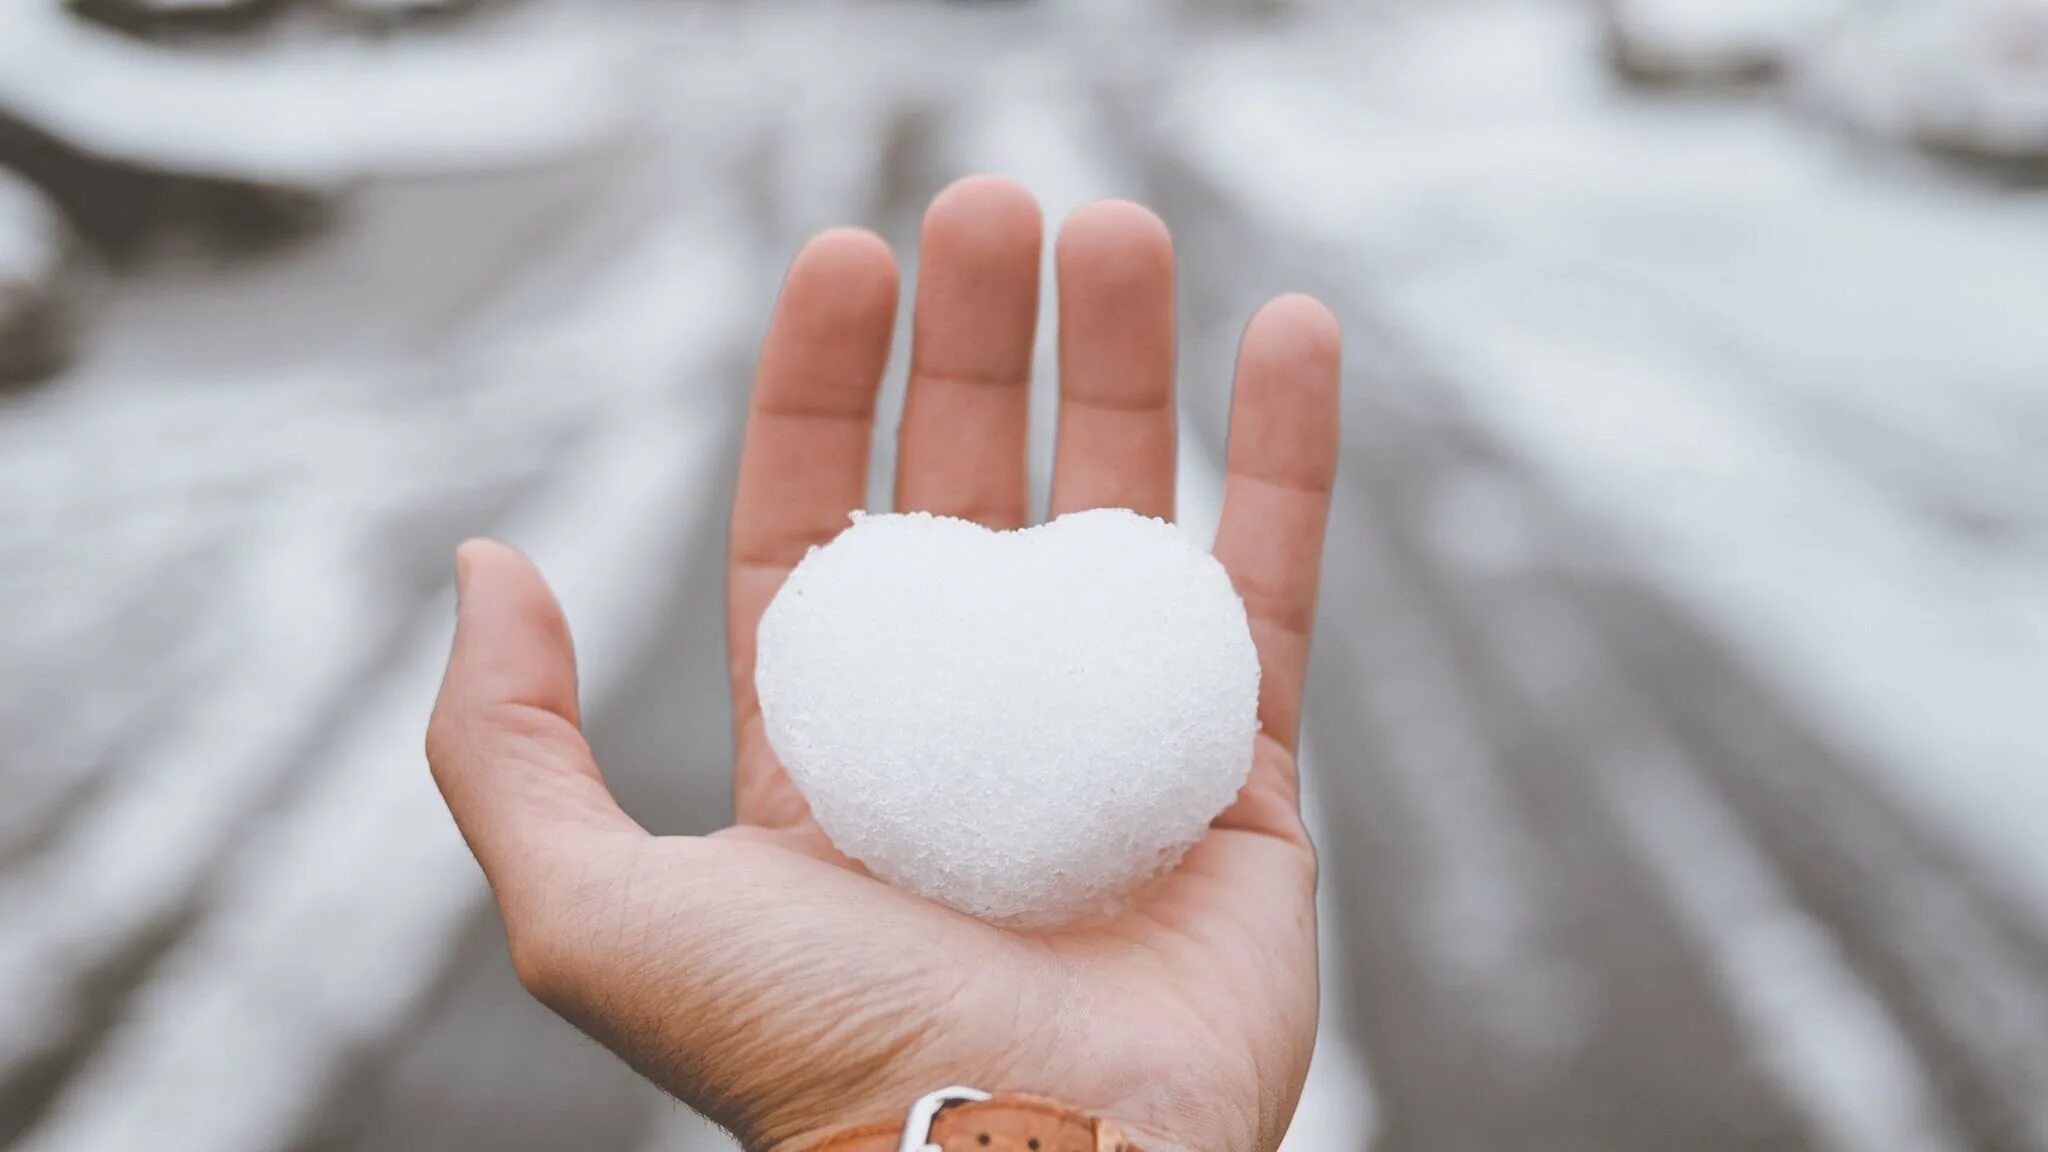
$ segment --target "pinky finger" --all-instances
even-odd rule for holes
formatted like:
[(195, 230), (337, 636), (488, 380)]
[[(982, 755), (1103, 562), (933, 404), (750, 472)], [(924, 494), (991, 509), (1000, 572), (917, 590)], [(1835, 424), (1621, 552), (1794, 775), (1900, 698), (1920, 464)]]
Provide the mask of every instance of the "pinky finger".
[(1296, 745), (1310, 635), (1315, 613), (1326, 522), (1339, 454), (1340, 331), (1336, 319), (1321, 303), (1304, 296), (1286, 296), (1267, 304), (1249, 323), (1240, 349), (1231, 411), (1224, 502), (1214, 550), (1246, 605), (1262, 668), (1260, 723), (1265, 733), (1291, 752)]

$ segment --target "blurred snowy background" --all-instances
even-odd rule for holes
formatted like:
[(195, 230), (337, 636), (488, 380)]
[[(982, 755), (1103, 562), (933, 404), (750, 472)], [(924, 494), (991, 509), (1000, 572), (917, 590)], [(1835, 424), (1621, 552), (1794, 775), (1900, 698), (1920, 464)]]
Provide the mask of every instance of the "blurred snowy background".
[(449, 625), (448, 550), (467, 533), (509, 536), (550, 571), (576, 624), (595, 744), (630, 808), (658, 830), (708, 830), (727, 814), (720, 591), (724, 502), (751, 357), (782, 263), (815, 227), (863, 222), (912, 253), (922, 203), (956, 175), (997, 170), (1030, 183), (1054, 216), (1101, 194), (1155, 204), (1182, 243), (1187, 520), (1212, 523), (1231, 342), (1254, 303), (1284, 289), (1321, 293), (1348, 325), (1347, 441), (1306, 742), (1325, 869), (1327, 1027), (1290, 1149), (2048, 1151), (2048, 184), (2048, 5), (2024, 0), (1054, 0), (944, 4), (936, 0), (7, 0), (0, 7), (0, 804), (0, 1146), (34, 1151), (710, 1150), (721, 1140), (522, 996), (476, 875), (431, 790), (418, 748)]

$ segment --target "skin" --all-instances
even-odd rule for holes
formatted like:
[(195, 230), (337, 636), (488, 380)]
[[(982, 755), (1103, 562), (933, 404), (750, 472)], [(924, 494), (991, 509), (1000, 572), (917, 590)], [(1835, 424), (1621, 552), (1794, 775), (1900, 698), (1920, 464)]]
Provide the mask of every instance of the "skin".
[[(728, 593), (737, 824), (709, 837), (651, 837), (613, 801), (580, 731), (574, 659), (567, 624), (538, 571), (505, 545), (473, 540), (458, 552), (459, 629), (426, 742), (434, 776), (498, 899), (517, 975), (537, 998), (755, 1150), (798, 1152), (839, 1126), (898, 1116), (913, 1098), (947, 1083), (1044, 1095), (1116, 1120), (1149, 1152), (1249, 1152), (1277, 1147), (1304, 1081), (1316, 1025), (1315, 856), (1299, 816), (1295, 744), (1326, 515), (1338, 450), (1339, 327), (1325, 307), (1302, 296), (1273, 300), (1247, 326), (1237, 364), (1224, 503), (1215, 549), (1246, 603), (1262, 664), (1261, 732), (1247, 786), (1179, 868), (1147, 885), (1116, 918), (1032, 933), (999, 929), (882, 884), (833, 850), (767, 744), (752, 684), (756, 621), (794, 564), (862, 507), (877, 391), (890, 344), (900, 278), (889, 248), (871, 233), (834, 229), (809, 241), (789, 270), (760, 355), (732, 520)], [(1041, 212), (1021, 187), (974, 177), (936, 197), (924, 222), (910, 384), (901, 426), (896, 504), (1012, 528), (1025, 523), (1027, 392), (1039, 294)], [(1165, 225), (1134, 203), (1098, 202), (1073, 214), (1058, 237), (1060, 402), (1052, 513), (1116, 504), (1170, 518), (1175, 470), (1173, 250)]]

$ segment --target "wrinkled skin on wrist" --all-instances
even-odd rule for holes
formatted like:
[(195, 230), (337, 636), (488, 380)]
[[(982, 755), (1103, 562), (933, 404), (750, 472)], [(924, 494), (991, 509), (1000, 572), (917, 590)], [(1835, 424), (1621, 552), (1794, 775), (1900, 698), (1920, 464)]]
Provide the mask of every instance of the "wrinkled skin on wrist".
[[(767, 746), (752, 688), (753, 626), (791, 566), (863, 505), (874, 408), (894, 320), (899, 275), (878, 238), (843, 229), (818, 236), (795, 258), (762, 348), (734, 511), (728, 589), (738, 824), (710, 837), (651, 837), (616, 805), (582, 736), (569, 629), (538, 571), (508, 547), (473, 541), (458, 554), (459, 628), (427, 741), (432, 771), (500, 906), (516, 971), (534, 996), (754, 1149), (798, 1152), (839, 1127), (898, 1116), (915, 1097), (951, 1082), (1046, 1096), (1115, 1120), (1148, 1152), (1257, 1152), (1278, 1146), (1304, 1079), (1315, 1027), (1314, 855), (1300, 822), (1294, 748), (1325, 516), (1337, 457), (1338, 335), (1328, 311), (1303, 297), (1280, 298), (1251, 320), (1239, 356), (1218, 554), (1246, 602), (1262, 663), (1261, 732), (1249, 783), (1179, 868), (1141, 888), (1114, 917), (1028, 933), (994, 927), (879, 883), (833, 849)], [(1036, 321), (1041, 226), (1036, 205), (1014, 184), (973, 178), (942, 193), (926, 218), (910, 387), (899, 438), (897, 504), (1009, 528), (1023, 524), (1025, 400)], [(1170, 517), (1174, 472), (1172, 244), (1159, 220), (1134, 205), (1109, 201), (1076, 212), (1059, 240), (1061, 409), (1053, 513), (1112, 504)]]

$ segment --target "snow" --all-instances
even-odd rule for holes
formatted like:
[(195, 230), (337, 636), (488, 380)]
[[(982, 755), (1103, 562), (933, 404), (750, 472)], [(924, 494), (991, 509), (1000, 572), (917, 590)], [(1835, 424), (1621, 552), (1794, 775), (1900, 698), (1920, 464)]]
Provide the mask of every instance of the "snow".
[(1638, 853), (1661, 883), (1688, 934), (1720, 974), (1757, 1058), (1808, 1119), (1823, 1147), (1861, 1152), (1937, 1152), (1964, 1148), (1937, 1100), (1932, 1080), (1876, 992), (1856, 977), (1834, 938), (1802, 910), (1785, 883), (1726, 806), (1697, 783), (1700, 774), (1658, 752), (1596, 765), (1607, 786), (1602, 793)]
[(1248, 83), (1254, 47), (1220, 45), (1186, 77), (1166, 133), (1215, 181), (1270, 222), (1351, 252), (1359, 290), (1388, 317), (1406, 348), (1455, 389), (1472, 414), (1570, 497), (1632, 542), (1639, 562), (1748, 654), (1750, 664), (1808, 709), (1890, 789), (1925, 811), (2048, 915), (2048, 715), (2034, 698), (2048, 675), (2048, 461), (2037, 448), (2048, 425), (2048, 338), (2048, 203), (1929, 177), (1878, 180), (1813, 133), (1753, 104), (1639, 107), (1585, 78), (1599, 72), (1596, 30), (1567, 10), (1507, 3), (1478, 18), (1421, 19), (1411, 35), (1379, 26), (1371, 42), (1327, 46), (1328, 74), (1303, 69), (1296, 84)]
[(1610, 18), (1612, 33), (1636, 66), (1674, 77), (1716, 78), (1777, 67), (1799, 51), (1812, 37), (1850, 11), (1856, 0), (1611, 0)]
[(186, 13), (223, 11), (248, 3), (248, 0), (141, 0), (141, 5), (153, 11)]
[[(380, 603), (353, 522), (302, 501), (301, 545), (274, 553), (293, 568), (253, 573), (248, 598), (297, 609), (302, 635), (265, 630), (207, 715), (216, 725), (133, 770), (113, 797), (0, 891), (0, 1012), (0, 1071), (55, 1036), (81, 974), (179, 906), (203, 883), (217, 892), (206, 921), (149, 975), (127, 1015), (23, 1148), (94, 1149), (138, 1144), (260, 1152), (283, 1146), (349, 1063), (405, 1025), (489, 896), (421, 761), (420, 738), (447, 653), (447, 626), (415, 628), (357, 709), (307, 757), (291, 742), (342, 686), (359, 685), (375, 638), (362, 635)], [(644, 605), (659, 601), (687, 543), (706, 537), (723, 454), (716, 393), (676, 396), (676, 381), (714, 381), (740, 327), (733, 312), (750, 267), (727, 220), (684, 217), (657, 231), (571, 309), (474, 366), (496, 392), (482, 407), (547, 415), (565, 404), (590, 414), (574, 452), (500, 533), (540, 563), (578, 631), (583, 690), (598, 699), (618, 691), (645, 651)], [(234, 842), (222, 833), (266, 795), (263, 777), (292, 769), (307, 780), (254, 834)], [(341, 487), (381, 491), (403, 472), (366, 457)], [(485, 449), (453, 453), (460, 471), (496, 454)], [(452, 622), (444, 593), (431, 618)], [(512, 458), (532, 453), (514, 442), (499, 446)]]
[(476, 0), (338, 0), (342, 7), (352, 12), (369, 15), (399, 15), (425, 14), (456, 10)]
[[(21, 991), (0, 999), (0, 1078), (41, 1054), (74, 1024), (75, 998), (96, 968), (163, 925), (218, 876), (253, 816), (307, 768), (304, 747), (330, 708), (374, 672), (407, 612), (380, 551), (394, 523), (421, 507), (462, 508), (470, 494), (510, 491), (557, 464), (565, 444), (655, 405), (679, 382), (710, 378), (700, 358), (739, 326), (730, 289), (747, 277), (725, 225), (688, 218), (654, 230), (569, 307), (527, 324), (520, 336), (403, 371), (382, 363), (202, 380), (105, 378), (84, 372), (27, 399), (0, 422), (0, 451), (10, 482), (0, 486), (0, 552), (7, 555), (0, 631), (61, 650), (130, 652), (104, 633), (124, 623), (104, 606), (139, 601), (180, 616), (225, 666), (39, 853), (0, 875), (0, 987)], [(214, 581), (196, 592), (163, 580), (182, 555), (215, 547)], [(472, 909), (463, 906), (439, 924), (451, 939)], [(389, 876), (386, 887), (405, 889), (412, 877)], [(312, 1039), (309, 1060), (333, 1047)], [(133, 705), (116, 694), (100, 706)]]
[(1995, 160), (2048, 160), (2048, 5), (2036, 0), (1952, 0), (1938, 4), (1881, 6), (1823, 40), (1800, 67), (1800, 87), (1806, 100), (1851, 125), (1878, 135), (1930, 144)]
[(166, 171), (326, 188), (369, 174), (507, 167), (537, 163), (596, 145), (620, 132), (626, 118), (632, 46), (621, 27), (602, 19), (536, 15), (456, 39), (347, 40), (165, 48), (137, 42), (68, 15), (53, 2), (0, 4), (0, 107), (87, 151)]
[(1242, 604), (1221, 564), (1167, 523), (1114, 507), (1073, 513), (1015, 532), (992, 532), (972, 522), (922, 513), (865, 516), (799, 562), (760, 620), (756, 681), (768, 739), (834, 844), (887, 881), (970, 914), (1000, 922), (1060, 923), (1113, 906), (1124, 892), (1179, 858), (1236, 796), (1251, 765), (1261, 671)]
[(0, 289), (23, 288), (35, 293), (46, 292), (64, 257), (66, 225), (54, 206), (33, 186), (0, 168)]
[[(446, 423), (413, 406), (414, 422), (371, 418), (380, 390), (357, 376), (281, 375), (216, 392), (166, 388), (155, 403), (101, 405), (88, 393), (60, 390), (3, 426), (13, 483), (0, 510), (1, 546), (22, 559), (10, 569), (6, 616), (31, 623), (66, 605), (136, 601), (184, 614), (235, 657), (201, 697), (186, 701), (93, 806), (65, 825), (42, 852), (0, 876), (0, 979), (12, 1017), (0, 1031), (0, 1076), (33, 1058), (72, 1025), (73, 997), (97, 966), (168, 922), (213, 872), (240, 827), (298, 766), (309, 726), (371, 667), (400, 616), (373, 562), (378, 536), (414, 485), (489, 482), (480, 457), (515, 472), (541, 457), (534, 433), (470, 440), (460, 480), (431, 465), (450, 444)], [(181, 548), (228, 547), (214, 584), (176, 608), (162, 598), (181, 590), (155, 581)], [(106, 638), (67, 629), (51, 642), (92, 652), (119, 651)]]
[[(86, 1149), (150, 1145), (256, 1152), (288, 1145), (295, 1125), (346, 1060), (395, 1030), (426, 995), (439, 968), (422, 960), (446, 952), (489, 897), (420, 760), (419, 739), (445, 659), (447, 635), (430, 629), (417, 632), (396, 668), (322, 758), (317, 786), (246, 846), (222, 896), (225, 911), (163, 964), (91, 1073), (70, 1086), (54, 1117), (22, 1145), (29, 1149)], [(646, 640), (637, 606), (658, 593), (647, 585), (673, 570), (698, 523), (670, 513), (713, 482), (708, 468), (722, 460), (716, 428), (670, 414), (611, 427), (568, 465), (564, 482), (507, 533), (544, 567), (587, 648), (581, 671), (586, 691), (614, 692)]]

